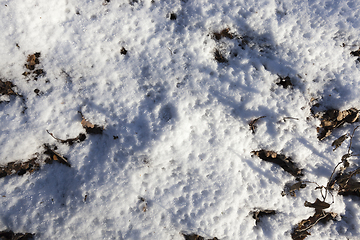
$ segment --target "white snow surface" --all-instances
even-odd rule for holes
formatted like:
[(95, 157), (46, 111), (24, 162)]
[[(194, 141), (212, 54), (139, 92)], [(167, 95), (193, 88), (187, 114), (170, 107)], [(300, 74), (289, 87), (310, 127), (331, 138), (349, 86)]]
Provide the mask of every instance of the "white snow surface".
[[(322, 196), (314, 183), (297, 192), (297, 197), (280, 195), (286, 183), (295, 183), (295, 178), (280, 167), (252, 156), (251, 151), (263, 149), (275, 151), (292, 158), (304, 172), (302, 179), (326, 185), (335, 166), (347, 151), (349, 140), (334, 152), (331, 143), (338, 137), (353, 130), (356, 124), (345, 125), (323, 141), (319, 141), (316, 128), (321, 122), (310, 114), (311, 98), (319, 99), (322, 110), (333, 108), (343, 110), (353, 107), (360, 109), (360, 69), (355, 57), (349, 54), (360, 47), (360, 6), (357, 1), (297, 0), (125, 0), (97, 1), (61, 0), (57, 1), (33, 0), (0, 0), (0, 79), (14, 83), (16, 92), (23, 96), (1, 96), (0, 113), (0, 164), (26, 160), (44, 152), (43, 143), (56, 145), (60, 153), (68, 158), (71, 168), (56, 162), (44, 165), (37, 172), (0, 177), (0, 229), (35, 233), (35, 239), (184, 239), (181, 233), (195, 233), (206, 238), (231, 239), (291, 239), (292, 229), (302, 220), (314, 215), (314, 209), (305, 207), (304, 201), (313, 202)], [(335, 192), (325, 200), (332, 205), (327, 210), (338, 214), (337, 220), (317, 225), (308, 231), (312, 234), (305, 239), (360, 239), (360, 198), (339, 195)], [(70, 146), (57, 142), (45, 130), (62, 139), (73, 138), (84, 132), (79, 110), (88, 121), (106, 128), (101, 136), (88, 134), (85, 141)], [(36, 80), (24, 74), (27, 55), (41, 52), (39, 67), (46, 72)], [(277, 214), (265, 217), (256, 225), (251, 213), (256, 209), (274, 209)], [(216, 40), (212, 34), (228, 27), (235, 38)], [(279, 77), (289, 76), (294, 84), (292, 89), (276, 85)], [(267, 116), (258, 121), (255, 135), (249, 130), (249, 121), (260, 116)], [(221, 63), (214, 60), (214, 48), (218, 49), (229, 62)], [(355, 133), (352, 151), (360, 155), (359, 137)], [(352, 166), (358, 165), (358, 157), (351, 157)], [(123, 46), (127, 51), (126, 55), (119, 53)], [(176, 20), (170, 20), (170, 14), (176, 14)], [(283, 121), (284, 117), (298, 118)]]

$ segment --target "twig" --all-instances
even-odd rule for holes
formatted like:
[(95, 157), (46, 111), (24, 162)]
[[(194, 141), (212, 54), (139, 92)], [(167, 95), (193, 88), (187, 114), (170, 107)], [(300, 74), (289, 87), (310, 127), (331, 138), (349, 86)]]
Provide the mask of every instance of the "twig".
[(352, 145), (352, 141), (354, 134), (358, 127), (359, 129), (359, 126), (358, 126), (356, 127), (355, 127), (351, 136), (350, 137), (350, 142), (348, 150), (348, 154), (350, 154), (350, 149)]

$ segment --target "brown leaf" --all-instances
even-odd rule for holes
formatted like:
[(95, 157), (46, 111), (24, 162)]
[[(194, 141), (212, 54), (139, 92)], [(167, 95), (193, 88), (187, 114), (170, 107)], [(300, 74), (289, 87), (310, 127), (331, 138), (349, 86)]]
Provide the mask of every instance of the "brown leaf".
[(14, 95), (18, 95), (11, 89), (15, 86), (9, 81), (7, 81), (3, 82), (0, 78), (0, 94), (5, 95), (9, 95), (7, 96)]
[(256, 118), (250, 121), (249, 125), (250, 127), (250, 131), (251, 129), (254, 135), (255, 133), (255, 131), (257, 127), (256, 124), (258, 120), (266, 117), (267, 116), (262, 116), (257, 118)]
[(306, 184), (300, 181), (299, 181), (294, 184), (290, 185), (286, 184), (284, 190), (281, 194), (283, 195), (281, 196), (289, 195), (295, 197), (296, 197), (296, 192), (294, 191), (299, 190), (302, 188), (305, 188), (306, 186)]
[(359, 111), (355, 108), (350, 108), (350, 109), (342, 111), (337, 110), (335, 109), (331, 109), (324, 112), (320, 118), (321, 122), (321, 129), (318, 138), (320, 141), (331, 135), (334, 129), (338, 128), (344, 124), (345, 123), (352, 123), (358, 120), (359, 118)]
[(334, 151), (339, 147), (340, 147), (343, 142), (349, 137), (347, 136), (349, 135), (345, 134), (343, 135), (334, 141), (331, 146), (335, 146), (336, 147), (332, 150)]
[(80, 115), (81, 113), (82, 119), (81, 123), (83, 127), (84, 129), (85, 127), (86, 132), (90, 134), (102, 134), (104, 127), (100, 126), (95, 124), (95, 125), (85, 119), (82, 113), (79, 111)]
[(291, 234), (293, 240), (302, 240), (311, 234), (307, 231), (310, 229), (314, 226), (320, 221), (325, 221), (334, 220), (337, 215), (336, 213), (328, 212), (326, 212), (322, 210), (316, 210), (314, 215), (309, 217), (310, 218), (301, 221), (293, 230)]
[[(183, 237), (184, 235), (185, 240), (205, 240), (205, 238), (201, 236), (194, 234), (186, 234), (182, 233)], [(210, 240), (217, 240), (219, 239), (215, 237), (211, 239), (207, 239)]]
[(274, 210), (255, 210), (257, 211), (253, 211), (252, 214), (253, 217), (256, 221), (256, 225), (260, 222), (260, 218), (264, 216), (268, 216), (276, 214), (276, 211)]
[(69, 167), (71, 167), (71, 166), (67, 159), (55, 151), (51, 149), (51, 148), (48, 144), (44, 144), (44, 148), (47, 150), (43, 153), (50, 157), (50, 162), (48, 159), (47, 163), (50, 163), (54, 160), (55, 161), (57, 161)]
[(40, 169), (40, 165), (37, 154), (34, 154), (37, 156), (25, 162), (11, 162), (4, 166), (0, 167), (0, 178), (10, 175), (16, 174), (20, 175), (24, 175), (27, 172), (31, 173)]
[(35, 234), (29, 233), (15, 233), (11, 230), (7, 230), (5, 231), (1, 231), (0, 234), (0, 239), (3, 240), (26, 240), (33, 239), (33, 238)]
[(286, 157), (286, 156), (282, 154), (278, 154), (272, 151), (261, 150), (259, 151), (252, 151), (253, 154), (257, 156), (261, 159), (265, 161), (274, 163), (278, 165), (284, 169), (287, 172), (296, 177), (303, 176), (302, 171), (301, 169), (297, 168), (295, 164), (290, 157)]
[(305, 201), (304, 205), (307, 207), (314, 208), (318, 210), (320, 210), (325, 209), (330, 207), (330, 204), (323, 201), (321, 201), (317, 198), (315, 202), (313, 203), (311, 203), (307, 201)]

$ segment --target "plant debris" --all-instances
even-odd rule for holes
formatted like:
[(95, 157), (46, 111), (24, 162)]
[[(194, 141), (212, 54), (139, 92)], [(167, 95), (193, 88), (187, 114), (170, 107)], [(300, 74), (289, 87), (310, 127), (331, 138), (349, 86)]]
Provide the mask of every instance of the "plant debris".
[[(11, 162), (6, 165), (7, 166), (0, 167), (0, 178), (5, 177), (9, 175), (17, 174), (19, 175), (23, 175), (27, 172), (31, 173), (40, 169), (40, 164), (38, 160), (38, 157), (37, 156), (25, 162)], [(37, 154), (34, 155), (38, 155), (38, 152)]]
[(326, 201), (322, 201), (317, 198), (315, 202), (313, 203), (311, 203), (307, 201), (305, 201), (304, 206), (306, 207), (315, 208), (317, 210), (322, 210), (330, 207), (330, 204), (325, 202)]
[(230, 32), (230, 28), (226, 28), (224, 29), (219, 32), (213, 32), (214, 38), (217, 40), (219, 40), (224, 37), (225, 38), (233, 39), (234, 37), (235, 36), (231, 33)]
[(260, 222), (260, 218), (262, 218), (264, 216), (268, 216), (276, 214), (276, 211), (274, 210), (257, 210), (252, 212), (252, 216), (256, 221), (256, 225)]
[(69, 167), (72, 167), (66, 158), (55, 151), (56, 150), (56, 146), (53, 151), (51, 148), (48, 144), (44, 144), (44, 148), (47, 150), (43, 153), (49, 156), (45, 161), (47, 163), (51, 164), (53, 160), (54, 161), (58, 161), (58, 162), (63, 164)]
[(104, 129), (104, 127), (100, 126), (95, 124), (95, 125), (85, 119), (82, 113), (79, 111), (80, 115), (81, 113), (82, 119), (81, 123), (83, 127), (86, 131), (86, 133), (91, 134), (102, 134), (102, 133)]
[(267, 116), (263, 116), (256, 118), (250, 121), (249, 126), (250, 126), (250, 130), (251, 130), (254, 135), (255, 133), (255, 129), (256, 131), (257, 126), (255, 125), (259, 119), (265, 118)]
[(57, 138), (51, 133), (47, 130), (46, 130), (48, 134), (52, 136), (55, 139), (61, 143), (70, 145), (70, 146), (74, 144), (76, 142), (81, 142), (85, 140), (86, 138), (86, 134), (82, 133), (79, 134), (76, 138), (72, 138), (64, 140)]
[(0, 231), (0, 239), (3, 240), (26, 240), (33, 239), (33, 238), (35, 234), (31, 233), (15, 233), (11, 230)]
[(299, 181), (294, 184), (286, 184), (284, 189), (281, 194), (282, 196), (289, 195), (293, 197), (296, 197), (296, 192), (294, 191), (299, 190), (306, 187), (307, 185), (304, 183), (300, 181)]
[(142, 212), (146, 212), (147, 210), (147, 206), (148, 208), (147, 204), (147, 200), (146, 202), (145, 198), (141, 197), (139, 197), (139, 208)]
[[(205, 238), (201, 236), (194, 234), (186, 234), (182, 233), (183, 237), (184, 235), (185, 240), (205, 240)], [(219, 239), (215, 237), (211, 239), (207, 239), (210, 240), (217, 240)]]
[(34, 75), (34, 80), (37, 80), (38, 77), (44, 74), (44, 73), (43, 69), (36, 69), (36, 64), (37, 66), (40, 62), (39, 59), (41, 55), (40, 51), (35, 53), (31, 55), (28, 55), (27, 60), (25, 66), (26, 70), (27, 69), (31, 71), (26, 71), (21, 75), (28, 76), (32, 74)]
[(3, 95), (9, 95), (7, 96), (14, 95), (18, 95), (17, 92), (16, 94), (12, 88), (15, 87), (10, 81), (5, 81), (3, 82), (0, 78), (0, 94)]
[(336, 147), (332, 150), (334, 151), (339, 147), (340, 147), (343, 142), (348, 138), (348, 134), (345, 134), (343, 135), (334, 141), (331, 146), (332, 146)]
[(339, 186), (339, 195), (353, 195), (360, 196), (360, 182), (353, 178), (356, 175), (360, 173), (360, 168), (356, 168), (358, 169), (344, 173), (341, 172), (341, 170), (335, 178), (335, 184), (336, 182)]
[(228, 62), (228, 61), (217, 48), (216, 50), (215, 48), (214, 53), (214, 57), (217, 62), (223, 63)]
[(327, 137), (330, 136), (334, 129), (335, 129), (341, 126), (345, 123), (353, 123), (359, 119), (359, 112), (360, 111), (355, 108), (351, 108), (348, 110), (341, 111), (333, 109), (329, 110), (328, 110), (324, 112), (320, 119), (321, 121), (321, 127), (320, 132), (318, 138), (321, 141)]
[(308, 219), (303, 220), (294, 228), (292, 233), (291, 234), (293, 240), (301, 240), (305, 239), (308, 235), (312, 235), (307, 231), (314, 226), (320, 221), (326, 222), (332, 220), (336, 219), (337, 214), (332, 212), (324, 212), (326, 211), (316, 209), (314, 215), (309, 217)]
[(360, 49), (355, 51), (350, 52), (351, 55), (354, 56), (355, 56), (359, 57), (360, 55)]
[(120, 51), (120, 54), (125, 55), (127, 54), (127, 51), (123, 46)]
[(283, 86), (283, 88), (287, 89), (288, 87), (292, 88), (293, 86), (292, 82), (291, 81), (289, 76), (283, 77), (279, 76), (279, 82), (275, 83), (278, 84), (276, 85)]
[(295, 164), (290, 157), (286, 157), (285, 155), (281, 154), (277, 154), (276, 152), (272, 151), (261, 150), (259, 151), (254, 151), (250, 152), (257, 156), (261, 159), (265, 161), (274, 163), (278, 165), (284, 169), (287, 172), (296, 177), (298, 177), (303, 176), (302, 171), (301, 169), (297, 168)]

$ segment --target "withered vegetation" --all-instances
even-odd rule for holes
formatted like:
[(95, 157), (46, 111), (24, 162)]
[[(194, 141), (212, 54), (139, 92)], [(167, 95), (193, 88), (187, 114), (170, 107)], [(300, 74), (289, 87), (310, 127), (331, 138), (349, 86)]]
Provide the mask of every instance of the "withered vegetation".
[[(182, 233), (183, 237), (184, 235), (185, 240), (206, 240), (205, 238), (196, 234), (186, 234)], [(209, 240), (217, 240), (219, 239), (215, 237), (211, 239), (206, 239)]]
[(53, 133), (51, 133), (47, 130), (46, 130), (49, 135), (50, 135), (59, 142), (65, 144), (72, 145), (76, 142), (81, 142), (85, 140), (86, 138), (86, 134), (82, 133), (80, 133), (77, 137), (64, 140), (58, 138), (53, 135)]
[(337, 110), (335, 109), (331, 109), (326, 111), (321, 114), (318, 115), (321, 121), (318, 138), (321, 141), (325, 139), (327, 137), (331, 135), (334, 129), (338, 128), (346, 123), (353, 123), (359, 120), (359, 112), (360, 111), (355, 108), (350, 108), (350, 109), (342, 111)]
[(105, 127), (94, 124), (93, 124), (85, 119), (85, 118), (81, 112), (79, 110), (80, 116), (81, 114), (82, 119), (81, 123), (83, 127), (86, 131), (86, 133), (91, 134), (102, 134), (102, 133)]
[(297, 167), (290, 157), (286, 157), (285, 155), (281, 154), (279, 154), (273, 151), (260, 150), (258, 151), (252, 151), (251, 153), (257, 156), (261, 159), (265, 161), (274, 163), (278, 165), (284, 169), (287, 172), (296, 177), (300, 177), (303, 176), (302, 171), (302, 170)]
[(257, 127), (256, 124), (258, 121), (259, 120), (266, 117), (267, 116), (262, 116), (257, 118), (256, 118), (250, 121), (249, 125), (250, 129), (251, 130), (254, 135), (255, 133), (255, 131)]
[(252, 216), (256, 221), (255, 220), (256, 225), (259, 223), (262, 217), (267, 216), (275, 215), (276, 213), (276, 211), (274, 210), (263, 210), (259, 209), (257, 210), (256, 210), (252, 212)]
[(31, 233), (15, 233), (11, 230), (6, 230), (4, 231), (0, 231), (0, 239), (3, 240), (29, 240), (34, 238), (35, 234)]

